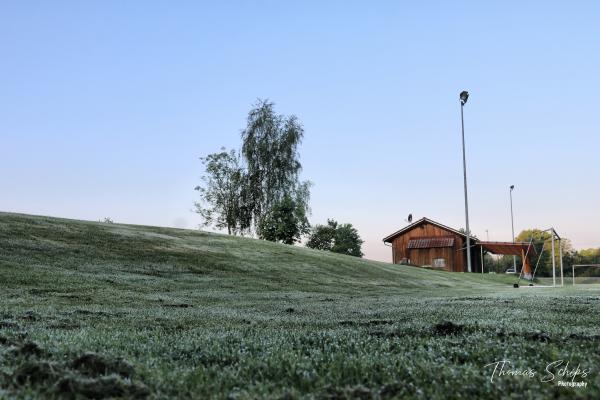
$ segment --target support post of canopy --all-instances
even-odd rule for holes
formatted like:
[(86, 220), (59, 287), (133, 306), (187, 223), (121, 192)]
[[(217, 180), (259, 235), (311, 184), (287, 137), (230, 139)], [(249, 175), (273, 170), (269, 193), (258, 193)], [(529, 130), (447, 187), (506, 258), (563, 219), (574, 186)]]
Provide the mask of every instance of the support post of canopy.
[(481, 253), (481, 273), (484, 274), (484, 260), (483, 247), (484, 246), (480, 245)]
[(559, 238), (558, 244), (559, 242), (559, 253), (560, 261), (559, 259), (560, 265), (561, 284), (561, 287), (565, 286), (564, 285), (563, 266), (563, 257), (562, 246), (562, 242)]

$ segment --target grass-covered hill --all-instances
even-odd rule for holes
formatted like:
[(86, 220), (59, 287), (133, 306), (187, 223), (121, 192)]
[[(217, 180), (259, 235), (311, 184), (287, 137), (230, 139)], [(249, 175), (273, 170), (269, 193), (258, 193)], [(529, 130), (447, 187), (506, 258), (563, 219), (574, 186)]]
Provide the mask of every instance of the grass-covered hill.
[(490, 281), (477, 275), (453, 274), (403, 267), (294, 246), (289, 246), (253, 239), (190, 230), (90, 222), (0, 213), (0, 235), (3, 267), (12, 267), (13, 279), (23, 276), (18, 281), (30, 288), (40, 279), (45, 283), (50, 273), (55, 282), (62, 281), (71, 290), (70, 294), (117, 290), (119, 297), (125, 288), (138, 293), (142, 300), (147, 294), (154, 298), (160, 294), (167, 297), (175, 295), (172, 291), (190, 290), (185, 297), (190, 302), (195, 299), (233, 298), (232, 293), (259, 292), (264, 294), (299, 291), (304, 292), (350, 294), (419, 293), (423, 291), (447, 288), (471, 290), (475, 284), (478, 289), (493, 287), (498, 289), (498, 283), (508, 284), (500, 278)]
[[(600, 302), (597, 291), (566, 289), (512, 289), (512, 278), (488, 275), (448, 273), (387, 264), (258, 240), (187, 230), (100, 223), (0, 213), (0, 398), (80, 398), (84, 397), (191, 398), (471, 398), (574, 396), (593, 399), (600, 395), (600, 336), (598, 332)], [(558, 388), (555, 384), (522, 377), (502, 377), (490, 382), (491, 369), (484, 365), (506, 358), (518, 366), (538, 369), (541, 376), (547, 364), (561, 358), (591, 369), (585, 389)]]

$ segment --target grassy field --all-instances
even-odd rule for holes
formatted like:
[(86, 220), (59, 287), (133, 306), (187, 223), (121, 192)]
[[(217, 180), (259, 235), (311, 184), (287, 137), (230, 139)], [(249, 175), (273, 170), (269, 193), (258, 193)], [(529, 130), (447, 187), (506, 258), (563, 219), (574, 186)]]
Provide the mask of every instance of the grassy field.
[[(196, 231), (88, 222), (0, 213), (0, 398), (190, 398), (258, 399), (262, 398), (373, 399), (404, 398), (437, 399), (514, 398), (600, 398), (600, 296), (596, 286), (556, 289), (534, 288), (512, 289), (514, 277), (438, 272), (368, 261), (301, 248)], [(586, 381), (586, 388), (566, 388), (557, 386), (559, 367), (550, 366), (556, 377), (552, 382), (541, 382), (548, 364), (559, 360), (589, 370), (586, 377), (576, 376), (573, 381)], [(535, 370), (535, 376), (495, 376), (491, 382), (492, 366), (485, 365), (501, 360), (511, 360), (513, 368)]]

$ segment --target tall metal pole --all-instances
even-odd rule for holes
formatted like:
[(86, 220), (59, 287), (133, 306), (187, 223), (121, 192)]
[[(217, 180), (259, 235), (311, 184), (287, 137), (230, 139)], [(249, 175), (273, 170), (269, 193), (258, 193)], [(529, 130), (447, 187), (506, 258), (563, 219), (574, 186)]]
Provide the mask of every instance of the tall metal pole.
[[(512, 196), (512, 192), (514, 188), (514, 185), (511, 185), (509, 193), (510, 193), (510, 198), (511, 216), (512, 236), (512, 242), (515, 243), (514, 224), (513, 205)], [(517, 272), (516, 271), (516, 255), (513, 255), (513, 271)]]
[(464, 119), (463, 110), (465, 102), (461, 98), (461, 115), (462, 137), (463, 164), (464, 189), (465, 205), (466, 231), (466, 236), (467, 268), (468, 272), (472, 272), (471, 263), (470, 231), (469, 227), (468, 204), (467, 186), (466, 163), (465, 145), (464, 128)]
[(552, 261), (553, 279), (553, 285), (555, 288), (556, 284), (556, 277), (555, 248), (555, 235), (553, 230), (551, 231), (552, 239), (552, 248), (551, 246), (552, 254)]

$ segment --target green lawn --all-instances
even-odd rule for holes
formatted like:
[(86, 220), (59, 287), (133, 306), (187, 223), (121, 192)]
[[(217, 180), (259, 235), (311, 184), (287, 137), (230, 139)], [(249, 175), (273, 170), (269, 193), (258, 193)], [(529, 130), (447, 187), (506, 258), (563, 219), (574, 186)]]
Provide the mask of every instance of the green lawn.
[[(512, 398), (600, 398), (600, 299), (598, 286), (580, 286), (563, 288), (512, 288), (514, 276), (447, 273), (369, 261), (302, 248), (197, 231), (89, 222), (0, 213), (0, 398), (79, 398), (90, 397), (259, 399), (264, 398), (370, 399), (405, 398), (439, 399)], [(587, 388), (562, 388), (554, 382), (541, 382), (547, 364), (559, 360), (569, 361), (569, 368), (589, 369), (588, 377), (573, 380), (587, 382)], [(493, 368), (484, 365), (504, 359), (512, 361), (514, 368), (531, 368), (538, 372), (533, 378), (514, 376), (490, 377)]]

